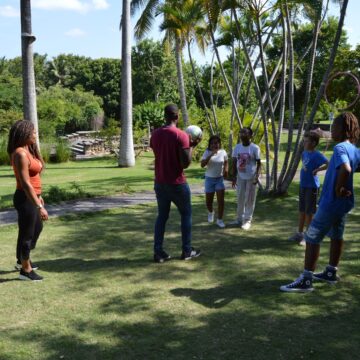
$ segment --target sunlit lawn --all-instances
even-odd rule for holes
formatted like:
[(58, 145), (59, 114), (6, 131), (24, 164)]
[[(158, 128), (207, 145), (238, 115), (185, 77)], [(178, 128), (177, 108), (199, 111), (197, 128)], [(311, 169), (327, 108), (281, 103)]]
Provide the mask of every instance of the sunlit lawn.
[[(74, 184), (80, 187), (83, 192), (95, 196), (102, 196), (125, 192), (148, 190), (152, 190), (154, 175), (153, 162), (154, 158), (152, 152), (147, 152), (137, 159), (136, 166), (131, 168), (118, 168), (116, 158), (95, 159), (57, 164), (47, 164), (44, 172), (42, 176), (43, 190), (46, 198), (46, 194), (49, 189), (54, 186), (69, 192), (74, 191)], [(0, 166), (0, 209), (5, 208), (12, 207), (12, 201), (15, 185), (15, 180), (12, 169), (8, 166)], [(200, 182), (204, 172), (198, 163), (194, 163), (187, 171), (188, 177), (194, 182)]]
[[(203, 196), (194, 197), (193, 245), (203, 250), (203, 255), (194, 261), (184, 262), (177, 259), (180, 254), (179, 219), (177, 211), (172, 212), (166, 232), (166, 248), (175, 259), (165, 264), (152, 264), (152, 233), (156, 208), (155, 204), (50, 220), (46, 225), (33, 259), (38, 262), (45, 280), (41, 283), (24, 283), (17, 280), (17, 273), (13, 271), (16, 233), (16, 226), (1, 227), (0, 245), (2, 250), (0, 266), (0, 360), (31, 359), (97, 359), (316, 359), (359, 359), (360, 330), (360, 257), (359, 228), (360, 212), (358, 208), (348, 217), (345, 254), (340, 269), (342, 280), (338, 285), (316, 284), (316, 292), (309, 294), (285, 294), (278, 291), (279, 286), (295, 278), (302, 269), (303, 248), (286, 240), (295, 228), (297, 213), (296, 186), (292, 186), (291, 196), (279, 199), (259, 198), (252, 230), (246, 233), (238, 228), (219, 229), (206, 223), (206, 213)], [(225, 221), (233, 219), (235, 212), (234, 194), (228, 191)], [(327, 265), (328, 243), (326, 239), (321, 256), (320, 267)]]
[[(153, 183), (154, 173), (153, 166), (154, 158), (151, 151), (143, 154), (136, 161), (136, 166), (131, 168), (118, 168), (115, 157), (77, 161), (71, 161), (66, 163), (56, 164), (47, 164), (42, 177), (43, 187), (46, 201), (47, 199), (47, 193), (51, 187), (56, 187), (63, 191), (72, 193), (74, 197), (82, 197), (81, 194), (76, 193), (76, 189), (80, 189), (82, 192), (92, 196), (104, 196), (126, 192), (135, 192), (153, 189)], [(12, 169), (8, 166), (0, 166), (0, 209), (12, 207), (12, 199), (15, 185), (15, 181)], [(198, 162), (193, 162), (188, 170), (186, 170), (186, 175), (191, 183), (197, 183), (201, 182), (204, 171)], [(326, 141), (322, 140), (319, 146), (319, 151), (325, 151), (326, 156), (330, 158), (332, 151), (332, 144), (327, 145)], [(285, 153), (286, 133), (282, 134), (282, 149), (279, 159), (279, 172), (284, 160)], [(265, 164), (264, 166), (263, 173), (265, 182)], [(261, 157), (265, 158), (264, 153)]]

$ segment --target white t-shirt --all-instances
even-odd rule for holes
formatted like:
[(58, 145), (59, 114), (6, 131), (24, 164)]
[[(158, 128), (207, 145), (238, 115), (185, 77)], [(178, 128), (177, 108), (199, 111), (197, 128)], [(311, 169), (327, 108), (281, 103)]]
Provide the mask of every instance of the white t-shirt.
[[(222, 149), (219, 149), (216, 155), (212, 156), (207, 164), (207, 168), (205, 174), (206, 177), (210, 177), (214, 178), (223, 176), (224, 164), (224, 162), (228, 160), (228, 157), (226, 151)], [(211, 151), (207, 149), (203, 155), (202, 160), (205, 160), (211, 153)]]
[(246, 180), (250, 180), (255, 176), (256, 172), (256, 161), (260, 159), (260, 148), (255, 144), (251, 143), (247, 146), (240, 144), (236, 145), (233, 151), (232, 157), (237, 159), (237, 169), (238, 175), (241, 179)]

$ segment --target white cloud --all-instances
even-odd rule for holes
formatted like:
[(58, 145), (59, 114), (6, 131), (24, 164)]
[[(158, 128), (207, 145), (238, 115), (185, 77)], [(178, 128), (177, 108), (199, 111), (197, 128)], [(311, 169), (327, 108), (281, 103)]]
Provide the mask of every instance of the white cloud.
[(61, 10), (59, 9), (65, 10), (86, 11), (87, 9), (87, 5), (78, 0), (34, 0), (32, 5), (34, 9), (35, 8), (43, 9), (48, 10)]
[(0, 16), (7, 17), (18, 17), (20, 16), (20, 12), (18, 10), (11, 6), (0, 6)]
[(107, 9), (109, 6), (107, 0), (92, 0), (91, 2), (87, 1), (77, 0), (33, 0), (33, 7), (46, 10), (66, 10), (82, 12), (86, 12), (90, 10), (100, 10)]
[(78, 28), (73, 28), (75, 29), (71, 29), (64, 34), (70, 37), (82, 37), (86, 35), (86, 33), (82, 30)]
[(110, 6), (108, 2), (106, 1), (108, 0), (93, 0), (93, 5), (95, 9), (100, 9), (98, 10), (106, 9)]

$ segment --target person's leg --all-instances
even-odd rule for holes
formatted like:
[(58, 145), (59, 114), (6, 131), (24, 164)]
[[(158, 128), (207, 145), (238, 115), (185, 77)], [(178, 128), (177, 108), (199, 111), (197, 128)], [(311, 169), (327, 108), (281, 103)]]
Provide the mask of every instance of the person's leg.
[(300, 187), (299, 188), (299, 216), (298, 229), (298, 233), (302, 234), (304, 232), (305, 222), (306, 215), (305, 215), (307, 207), (306, 206), (306, 188)]
[(306, 188), (305, 191), (305, 222), (307, 229), (310, 225), (312, 220), (315, 213), (316, 213), (317, 207), (317, 203), (318, 189), (316, 188)]
[(313, 217), (313, 214), (309, 213), (311, 214), (305, 214), (305, 222), (307, 229), (310, 225)]
[(237, 180), (237, 220), (241, 222), (243, 221), (244, 213), (245, 201), (246, 181), (247, 180), (243, 180), (238, 177)]
[(332, 226), (328, 234), (331, 240), (330, 246), (329, 263), (326, 267), (324, 271), (314, 274), (314, 278), (320, 281), (324, 281), (330, 284), (336, 284), (340, 278), (337, 274), (338, 269), (338, 265), (340, 260), (343, 249), (344, 243), (343, 237), (345, 226), (345, 220), (346, 214), (341, 215), (332, 216), (331, 221)]
[[(303, 233), (304, 232), (304, 228), (306, 219), (306, 216), (304, 212), (299, 212), (299, 218), (298, 227), (298, 231), (299, 233)], [(308, 225), (310, 224), (309, 222)]]
[(18, 213), (18, 249), (23, 271), (28, 272), (28, 273), (32, 271), (30, 260), (30, 254), (31, 246), (33, 239), (38, 216), (38, 209), (27, 198), (24, 192), (20, 191), (16, 191), (14, 198), (14, 204), (16, 209)]
[(214, 192), (210, 193), (207, 192), (206, 195), (206, 204), (208, 211), (208, 212), (212, 213), (213, 211), (213, 202), (215, 193)]
[(192, 215), (191, 198), (191, 194), (190, 189), (187, 183), (183, 184), (173, 185), (172, 200), (177, 207), (179, 212), (181, 216), (181, 222), (182, 244), (182, 248), (183, 252), (187, 253), (191, 251), (191, 241)]
[(255, 207), (257, 191), (257, 187), (256, 184), (253, 184), (253, 180), (247, 180), (246, 183), (245, 199), (245, 203), (244, 218), (245, 222), (251, 222), (253, 215)]
[(37, 242), (43, 229), (43, 223), (40, 216), (39, 212), (37, 212), (37, 217), (35, 223), (34, 232), (30, 248), (31, 250), (35, 249)]
[(308, 292), (313, 291), (312, 283), (314, 270), (315, 270), (320, 251), (320, 244), (323, 239), (331, 228), (333, 220), (331, 214), (319, 209), (308, 229), (305, 235), (306, 247), (304, 265), (304, 270), (300, 277), (291, 283), (280, 287), (280, 291), (291, 292)]
[(157, 218), (155, 222), (154, 237), (154, 254), (160, 253), (163, 249), (163, 245), (165, 229), (166, 223), (169, 217), (169, 215), (171, 204), (169, 197), (167, 192), (166, 185), (160, 184), (155, 184), (155, 190), (158, 208), (158, 214)]
[(317, 261), (319, 257), (320, 251), (320, 244), (314, 244), (307, 242), (306, 241), (306, 246), (304, 264), (304, 270), (311, 272), (315, 271)]
[(315, 280), (322, 281), (326, 282), (330, 284), (336, 284), (340, 278), (337, 274), (338, 269), (338, 265), (340, 260), (343, 249), (344, 243), (343, 237), (345, 226), (345, 215), (339, 215), (341, 216), (336, 216), (331, 219), (332, 227), (328, 234), (331, 240), (330, 246), (329, 263), (326, 267), (322, 272), (316, 273), (313, 276)]
[(224, 204), (225, 190), (220, 190), (216, 191), (216, 192), (218, 208), (218, 219), (222, 220), (223, 219), (224, 209)]
[(343, 240), (342, 238), (341, 240), (335, 239), (331, 239), (330, 247), (329, 264), (330, 265), (335, 268), (337, 268), (342, 254), (344, 241)]

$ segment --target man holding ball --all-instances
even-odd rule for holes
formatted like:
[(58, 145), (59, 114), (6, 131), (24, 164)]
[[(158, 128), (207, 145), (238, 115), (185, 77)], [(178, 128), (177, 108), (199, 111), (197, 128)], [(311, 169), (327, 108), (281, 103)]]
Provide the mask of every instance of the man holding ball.
[(173, 104), (169, 104), (164, 109), (164, 115), (166, 123), (163, 127), (156, 129), (151, 136), (150, 146), (153, 150), (155, 157), (155, 183), (154, 188), (156, 195), (158, 207), (158, 215), (155, 223), (154, 240), (154, 261), (160, 263), (170, 260), (171, 256), (164, 251), (163, 246), (165, 228), (169, 215), (171, 205), (172, 201), (176, 206), (181, 216), (182, 249), (181, 260), (189, 260), (200, 255), (200, 250), (196, 250), (191, 247), (191, 232), (192, 222), (191, 193), (184, 174), (183, 170), (190, 165), (192, 156), (192, 149), (200, 142), (201, 138), (190, 141), (189, 135), (183, 131), (177, 128), (179, 108)]

